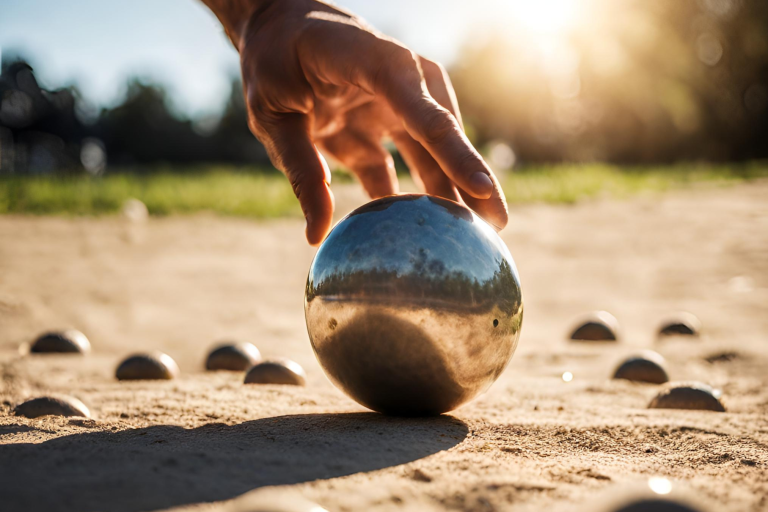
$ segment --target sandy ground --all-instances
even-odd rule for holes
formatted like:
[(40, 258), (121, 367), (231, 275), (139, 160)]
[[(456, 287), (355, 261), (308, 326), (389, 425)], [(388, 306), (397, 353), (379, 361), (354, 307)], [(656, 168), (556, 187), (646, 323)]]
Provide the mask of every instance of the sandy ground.
[[(236, 497), (269, 485), (311, 499), (331, 511), (384, 510), (597, 510), (605, 498), (647, 489), (648, 478), (669, 478), (675, 492), (694, 494), (709, 510), (768, 511), (768, 181), (729, 188), (702, 188), (622, 201), (598, 200), (575, 206), (529, 206), (513, 208), (511, 224), (502, 234), (518, 264), (525, 294), (525, 318), (519, 348), (507, 370), (489, 392), (448, 416), (422, 419), (391, 418), (365, 411), (334, 388), (326, 379), (311, 351), (303, 318), (303, 285), (313, 252), (302, 240), (303, 224), (297, 220), (263, 223), (204, 216), (155, 219), (136, 225), (120, 219), (0, 218), (0, 510), (140, 511), (182, 507), (194, 510), (223, 510)], [(658, 388), (608, 379), (618, 360), (641, 348), (655, 348), (667, 358), (673, 380), (700, 380), (721, 388), (728, 413), (646, 409)], [(202, 372), (205, 353), (216, 341), (229, 338), (254, 342), (266, 356), (289, 356), (304, 366), (308, 374), (308, 387), (242, 386), (242, 374)], [(162, 349), (178, 361), (183, 376), (171, 382), (121, 383), (114, 380), (114, 367), (126, 353)], [(77, 327), (90, 338), (95, 351), (87, 356), (19, 356), (18, 347), (44, 329)], [(53, 418), (30, 420), (12, 416), (12, 406), (26, 398), (51, 392), (77, 396), (93, 410), (94, 420)], [(609, 346), (579, 345), (564, 340), (575, 317), (597, 308), (612, 311), (622, 324), (623, 341)], [(654, 341), (659, 320), (676, 310), (688, 310), (701, 317), (705, 333), (701, 340)], [(362, 199), (355, 188), (341, 190), (338, 210), (345, 212)], [(571, 383), (560, 378), (567, 370), (575, 375)]]

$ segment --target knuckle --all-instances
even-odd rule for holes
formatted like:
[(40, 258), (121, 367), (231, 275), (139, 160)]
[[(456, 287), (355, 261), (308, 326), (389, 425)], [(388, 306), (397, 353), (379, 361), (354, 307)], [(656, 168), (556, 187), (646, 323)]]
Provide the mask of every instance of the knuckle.
[(441, 107), (437, 108), (432, 107), (423, 117), (425, 120), (423, 129), (421, 135), (425, 141), (430, 144), (437, 144), (443, 142), (453, 133), (457, 131), (457, 125), (453, 116), (445, 109)]
[(385, 41), (379, 59), (379, 71), (378, 75), (382, 82), (390, 81), (394, 76), (403, 82), (407, 82), (413, 79), (420, 80), (421, 74), (416, 55), (409, 49), (399, 44), (389, 41)]
[(445, 74), (445, 68), (440, 64), (434, 61), (427, 59), (423, 57), (420, 57), (420, 61), (423, 73), (424, 73), (425, 77), (435, 79), (443, 77)]

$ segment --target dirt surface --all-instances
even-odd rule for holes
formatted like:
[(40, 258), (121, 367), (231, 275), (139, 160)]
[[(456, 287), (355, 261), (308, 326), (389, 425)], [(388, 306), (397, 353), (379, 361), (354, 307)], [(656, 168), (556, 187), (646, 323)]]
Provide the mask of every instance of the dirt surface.
[[(488, 393), (452, 414), (436, 418), (402, 419), (368, 413), (329, 384), (310, 349), (303, 316), (303, 289), (313, 250), (304, 244), (301, 221), (261, 223), (204, 216), (163, 218), (133, 224), (118, 218), (92, 219), (0, 217), (0, 508), (4, 510), (140, 511), (182, 507), (192, 510), (225, 510), (261, 496), (259, 488), (278, 485), (276, 492), (301, 495), (332, 511), (383, 510), (598, 510), (605, 499), (649, 492), (648, 479), (699, 499), (703, 510), (768, 511), (768, 182), (759, 182), (731, 188), (705, 188), (621, 201), (601, 200), (574, 206), (529, 206), (513, 208), (510, 225), (502, 234), (516, 260), (526, 299), (521, 342), (510, 366)], [(608, 379), (621, 358), (650, 347), (665, 355), (672, 380), (701, 380), (722, 390), (727, 413), (646, 409), (659, 387)], [(305, 366), (308, 387), (244, 386), (240, 373), (204, 373), (206, 351), (222, 338), (254, 342), (265, 356), (287, 356)], [(179, 362), (181, 377), (165, 382), (116, 382), (113, 371), (124, 355), (143, 350), (163, 350)], [(18, 348), (43, 330), (71, 327), (84, 331), (94, 348), (88, 356), (20, 355)], [(12, 415), (12, 405), (49, 392), (79, 397), (93, 412), (92, 420), (49, 417), (31, 420)], [(622, 326), (622, 341), (612, 344), (578, 344), (565, 341), (576, 317), (593, 309), (611, 310)], [(663, 318), (677, 310), (689, 310), (703, 321), (702, 339), (656, 342), (654, 332)], [(346, 211), (363, 198), (346, 188), (339, 195), (339, 210)]]

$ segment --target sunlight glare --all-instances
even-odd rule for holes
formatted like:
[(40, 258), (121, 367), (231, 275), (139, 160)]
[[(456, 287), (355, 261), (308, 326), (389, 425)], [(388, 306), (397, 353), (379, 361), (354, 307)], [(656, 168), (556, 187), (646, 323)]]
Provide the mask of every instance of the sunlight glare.
[(540, 0), (536, 1), (526, 0), (514, 0), (510, 2), (511, 13), (519, 23), (531, 32), (543, 35), (551, 35), (564, 30), (575, 24), (578, 12), (577, 6), (578, 0)]
[(657, 494), (661, 495), (665, 495), (670, 493), (672, 489), (672, 484), (667, 478), (659, 477), (651, 477), (648, 481), (648, 485), (651, 490)]

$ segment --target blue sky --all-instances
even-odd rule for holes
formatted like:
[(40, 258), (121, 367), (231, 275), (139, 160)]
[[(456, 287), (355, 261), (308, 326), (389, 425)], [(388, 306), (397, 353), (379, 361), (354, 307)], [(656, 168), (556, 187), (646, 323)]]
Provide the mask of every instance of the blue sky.
[[(237, 56), (212, 14), (197, 0), (0, 0), (0, 49), (5, 56), (20, 52), (30, 59), (41, 82), (49, 88), (75, 82), (88, 98), (100, 104), (110, 104), (120, 99), (126, 78), (135, 75), (153, 79), (169, 86), (175, 106), (182, 111), (199, 114), (218, 110), (226, 99), (229, 87), (229, 78), (238, 72)], [(387, 0), (344, 0), (336, 3), (361, 15), (379, 29), (401, 40), (423, 55), (448, 63), (455, 57), (457, 50), (476, 25), (488, 23), (493, 16), (491, 6), (506, 0)]]

